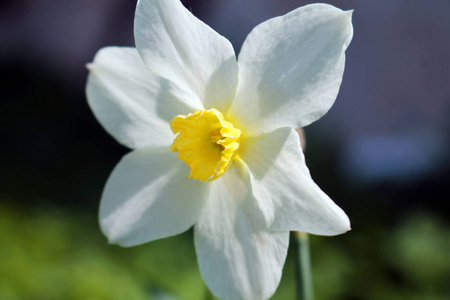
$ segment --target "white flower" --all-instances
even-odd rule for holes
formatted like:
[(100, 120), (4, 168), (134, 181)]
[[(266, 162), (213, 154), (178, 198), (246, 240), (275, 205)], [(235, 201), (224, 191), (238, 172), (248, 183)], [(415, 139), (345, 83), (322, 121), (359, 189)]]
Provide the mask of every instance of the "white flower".
[(345, 12), (326, 4), (309, 5), (260, 24), (248, 35), (237, 61), (229, 42), (191, 14), (178, 0), (139, 0), (137, 6), (135, 21), (136, 48), (111, 47), (100, 50), (89, 67), (90, 73), (87, 85), (87, 97), (94, 114), (107, 131), (121, 143), (133, 149), (114, 169), (105, 187), (100, 206), (100, 222), (103, 231), (112, 243), (131, 246), (178, 234), (194, 226), (196, 252), (201, 272), (209, 288), (221, 299), (266, 299), (273, 294), (279, 283), (289, 243), (289, 231), (301, 231), (321, 235), (336, 235), (350, 230), (349, 218), (313, 181), (306, 166), (297, 134), (293, 128), (304, 127), (324, 115), (333, 104), (341, 83), (344, 69), (345, 51), (352, 37), (351, 12)]

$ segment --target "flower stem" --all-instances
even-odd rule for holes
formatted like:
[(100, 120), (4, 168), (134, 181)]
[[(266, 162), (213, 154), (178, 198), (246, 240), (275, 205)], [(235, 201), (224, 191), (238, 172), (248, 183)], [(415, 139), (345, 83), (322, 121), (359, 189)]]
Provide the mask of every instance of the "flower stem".
[(294, 238), (296, 249), (296, 270), (297, 292), (297, 300), (313, 300), (313, 286), (311, 266), (310, 252), (309, 245), (309, 237), (307, 233), (299, 232), (294, 232)]

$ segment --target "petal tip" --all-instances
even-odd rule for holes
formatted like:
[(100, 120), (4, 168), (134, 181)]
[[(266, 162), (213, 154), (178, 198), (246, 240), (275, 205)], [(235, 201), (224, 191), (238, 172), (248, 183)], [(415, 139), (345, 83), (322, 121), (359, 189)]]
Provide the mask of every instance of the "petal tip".
[(94, 68), (94, 64), (92, 63), (88, 63), (85, 65), (86, 69), (89, 69), (87, 70), (92, 71)]
[(352, 17), (354, 10), (355, 9), (350, 9), (352, 10), (345, 11), (345, 13), (349, 21), (353, 20), (352, 19)]
[(335, 227), (335, 234), (332, 235), (337, 235), (344, 234), (348, 232), (352, 229), (349, 217), (345, 213), (342, 209), (340, 213), (339, 212), (339, 216), (336, 220)]
[(344, 233), (348, 232), (352, 230), (349, 218), (348, 217), (347, 215), (345, 219), (346, 220), (343, 220), (345, 224), (343, 227), (344, 227), (344, 229), (342, 233)]
[(351, 10), (343, 11), (342, 21), (344, 26), (352, 26), (352, 18), (354, 10), (352, 8)]
[(101, 231), (106, 238), (107, 239), (107, 243), (111, 245), (114, 244), (121, 245), (121, 238), (119, 233), (115, 229), (118, 227), (113, 225), (107, 218), (101, 217), (100, 218), (99, 223)]
[(346, 222), (345, 231), (344, 233), (348, 232), (352, 230), (350, 222), (351, 221), (347, 218)]
[(352, 18), (354, 10), (352, 8), (351, 10), (345, 11), (344, 12), (346, 21), (348, 25), (352, 26)]
[(128, 242), (126, 238), (122, 236), (118, 236), (110, 234), (106, 234), (106, 233), (104, 230), (103, 233), (105, 235), (107, 239), (107, 243), (110, 245), (117, 245), (123, 247), (130, 247), (135, 245), (137, 244), (132, 244)]

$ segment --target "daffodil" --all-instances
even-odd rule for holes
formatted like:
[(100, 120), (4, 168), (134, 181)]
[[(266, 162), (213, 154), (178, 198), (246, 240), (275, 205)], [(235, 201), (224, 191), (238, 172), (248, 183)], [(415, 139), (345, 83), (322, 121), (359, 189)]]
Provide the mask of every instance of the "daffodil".
[(132, 246), (182, 233), (193, 226), (195, 247), (201, 272), (206, 283), (216, 296), (227, 299), (267, 299), (275, 292), (280, 280), (289, 242), (289, 231), (299, 231), (320, 235), (336, 235), (350, 230), (349, 218), (313, 181), (306, 166), (298, 136), (294, 128), (304, 127), (323, 116), (335, 101), (343, 76), (346, 49), (352, 37), (351, 13), (325, 4), (308, 5), (258, 25), (248, 36), (237, 59), (230, 43), (184, 8), (179, 0), (140, 0), (137, 4), (134, 28), (136, 48), (108, 47), (100, 50), (89, 67), (90, 73), (86, 89), (89, 104), (99, 122), (118, 142), (134, 150), (122, 159), (109, 177), (101, 199), (100, 212), (101, 228), (111, 243)]

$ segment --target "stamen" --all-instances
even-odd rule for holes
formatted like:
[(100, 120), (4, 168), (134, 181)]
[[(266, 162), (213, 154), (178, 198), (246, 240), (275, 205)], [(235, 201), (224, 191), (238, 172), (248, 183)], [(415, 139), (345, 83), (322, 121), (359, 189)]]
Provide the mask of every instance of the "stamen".
[(209, 109), (186, 115), (180, 115), (174, 118), (170, 123), (173, 132), (177, 135), (171, 147), (172, 152), (179, 152), (178, 158), (184, 161), (192, 168), (189, 177), (203, 181), (209, 180), (210, 181), (217, 179), (224, 174), (224, 173), (232, 163), (233, 155), (239, 147), (239, 138), (242, 132), (233, 126), (233, 124), (225, 120), (221, 112), (215, 109)]

